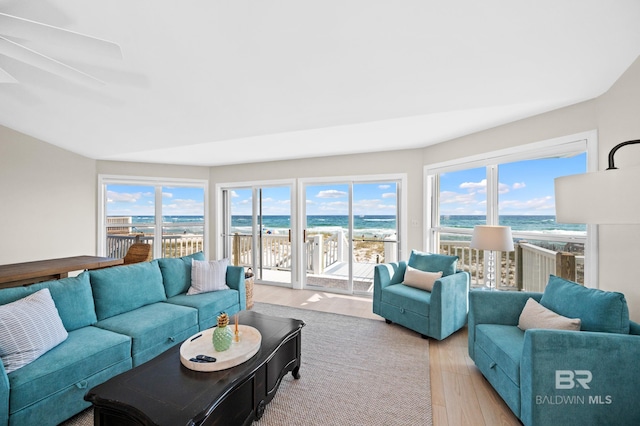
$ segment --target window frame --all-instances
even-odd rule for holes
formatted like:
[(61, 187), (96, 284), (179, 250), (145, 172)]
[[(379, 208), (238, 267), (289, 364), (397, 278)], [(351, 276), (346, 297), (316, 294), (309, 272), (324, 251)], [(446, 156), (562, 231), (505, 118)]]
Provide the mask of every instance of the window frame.
[[(206, 259), (208, 256), (209, 214), (209, 184), (208, 180), (198, 179), (132, 176), (99, 174), (98, 177), (98, 220), (97, 251), (99, 256), (106, 256), (106, 234), (107, 228), (106, 224), (107, 202), (107, 185), (140, 185), (153, 186), (155, 191), (155, 207), (154, 242), (162, 240), (162, 230), (163, 226), (162, 213), (162, 187), (185, 187), (202, 188), (204, 193), (203, 232), (203, 251)], [(162, 243), (153, 245), (154, 249), (153, 257), (158, 258), (162, 257)]]
[[(598, 144), (597, 131), (593, 130), (557, 138), (550, 139), (509, 148), (432, 164), (424, 165), (424, 186), (425, 190), (424, 207), (425, 223), (423, 239), (426, 249), (432, 252), (438, 252), (436, 233), (451, 229), (439, 227), (439, 175), (446, 172), (451, 172), (480, 167), (487, 167), (487, 225), (499, 225), (498, 198), (497, 188), (498, 180), (498, 165), (506, 163), (582, 153), (586, 152), (586, 172), (593, 172), (598, 170)], [(597, 288), (598, 278), (598, 225), (587, 224), (587, 232), (585, 246), (585, 261), (584, 282), (585, 286), (592, 286)]]

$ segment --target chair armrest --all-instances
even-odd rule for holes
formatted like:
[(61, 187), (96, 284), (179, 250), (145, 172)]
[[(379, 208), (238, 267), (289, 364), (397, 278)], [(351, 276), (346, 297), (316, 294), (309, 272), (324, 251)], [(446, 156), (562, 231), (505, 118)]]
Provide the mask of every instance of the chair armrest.
[(637, 394), (640, 372), (636, 365), (640, 355), (640, 336), (609, 333), (533, 329), (526, 331), (520, 368), (521, 408), (521, 419), (525, 425), (568, 424), (611, 424), (613, 417), (617, 424), (640, 424), (640, 406), (637, 402)]
[(246, 310), (246, 298), (245, 277), (244, 268), (237, 266), (228, 266), (226, 273), (226, 284), (232, 289), (239, 290), (239, 296), (240, 310)]
[(468, 340), (468, 349), (470, 357), (474, 360), (475, 327), (479, 324), (487, 324), (518, 325), (519, 317), (527, 301), (530, 297), (539, 302), (543, 293), (488, 290), (471, 290), (469, 294)]
[(443, 339), (462, 327), (467, 321), (470, 278), (469, 272), (459, 271), (455, 273), (441, 278), (435, 281), (431, 294), (431, 302), (429, 310), (429, 325), (430, 335), (439, 340)]
[(9, 407), (10, 385), (6, 371), (2, 362), (0, 362), (0, 426), (7, 426), (9, 418)]
[(406, 268), (406, 261), (401, 261), (399, 262), (395, 262), (376, 265), (374, 269), (374, 281), (373, 302), (374, 312), (379, 312), (377, 309), (381, 301), (381, 295), (382, 289), (390, 285), (401, 283), (403, 281)]

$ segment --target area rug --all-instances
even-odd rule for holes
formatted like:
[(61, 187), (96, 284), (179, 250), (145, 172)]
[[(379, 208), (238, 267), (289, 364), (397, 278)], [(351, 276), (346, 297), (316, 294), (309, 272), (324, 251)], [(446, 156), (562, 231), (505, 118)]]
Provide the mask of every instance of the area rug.
[[(253, 424), (261, 426), (301, 426), (354, 425), (379, 426), (432, 425), (432, 419), (428, 352), (428, 341), (421, 338), (419, 334), (395, 325), (388, 325), (380, 321), (261, 303), (255, 303), (252, 310), (269, 315), (302, 319), (306, 324), (302, 331), (302, 365), (300, 371), (301, 378), (297, 381), (289, 373), (283, 379), (275, 397), (267, 407), (263, 417)], [(93, 426), (93, 411), (89, 409), (62, 424), (66, 426)]]

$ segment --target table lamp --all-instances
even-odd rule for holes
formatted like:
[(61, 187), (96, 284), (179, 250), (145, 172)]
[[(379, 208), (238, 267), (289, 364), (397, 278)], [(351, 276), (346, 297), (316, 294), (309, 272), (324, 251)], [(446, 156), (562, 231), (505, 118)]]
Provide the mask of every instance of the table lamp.
[(475, 225), (470, 245), (470, 248), (489, 251), (489, 256), (486, 271), (487, 271), (486, 278), (487, 285), (490, 289), (494, 289), (496, 285), (495, 281), (496, 275), (494, 256), (494, 251), (507, 252), (514, 251), (514, 247), (511, 228), (508, 226)]

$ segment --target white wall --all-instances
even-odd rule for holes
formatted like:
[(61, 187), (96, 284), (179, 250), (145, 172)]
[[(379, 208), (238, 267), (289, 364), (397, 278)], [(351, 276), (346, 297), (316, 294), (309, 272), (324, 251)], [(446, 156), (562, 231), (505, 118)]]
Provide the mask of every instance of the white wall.
[[(623, 141), (640, 138), (640, 59), (638, 59), (606, 93), (595, 99), (454, 140), (424, 148), (424, 156), (428, 163), (435, 163), (510, 147), (559, 137), (596, 129), (598, 133), (599, 153), (599, 169), (606, 169), (609, 150), (617, 144)], [(629, 305), (632, 319), (640, 322), (640, 286), (634, 266), (640, 258), (640, 226), (599, 226), (599, 268), (598, 287), (604, 290), (620, 291), (624, 293)], [(616, 165), (621, 168), (630, 165), (640, 164), (640, 146), (624, 147), (616, 157)], [(634, 187), (639, 183), (630, 183), (630, 190), (640, 190)]]
[(95, 218), (96, 204), (96, 162), (4, 127), (0, 126), (0, 242), (0, 264), (7, 264), (78, 255), (93, 255), (96, 251), (95, 237), (96, 222)]
[[(617, 225), (601, 226), (599, 232), (599, 278), (600, 288), (604, 290), (615, 290), (624, 293), (630, 306), (631, 318), (640, 323), (640, 279), (635, 269), (640, 258), (640, 225), (629, 226)], [(640, 139), (640, 58), (622, 76), (610, 90), (598, 99), (597, 108), (600, 149), (600, 169), (606, 169), (608, 153), (616, 144), (629, 140)], [(640, 165), (640, 145), (623, 147), (615, 156), (616, 167), (623, 168), (627, 166)], [(640, 182), (629, 182), (629, 191), (640, 191)]]

